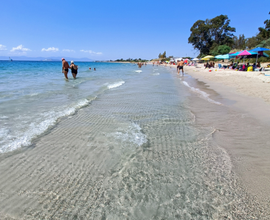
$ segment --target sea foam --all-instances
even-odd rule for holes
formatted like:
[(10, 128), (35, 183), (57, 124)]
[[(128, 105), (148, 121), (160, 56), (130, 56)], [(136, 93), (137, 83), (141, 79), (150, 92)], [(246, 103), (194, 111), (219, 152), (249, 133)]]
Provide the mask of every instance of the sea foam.
[(200, 90), (201, 89), (195, 88), (191, 86), (185, 81), (183, 81), (183, 84), (186, 86), (192, 90), (190, 91), (192, 91), (198, 94), (203, 98), (210, 102), (211, 103), (212, 103), (219, 105), (223, 105), (219, 102), (215, 101), (208, 97), (211, 96), (205, 92)]
[(142, 130), (141, 128), (138, 124), (134, 123), (132, 123), (128, 128), (124, 130), (122, 129), (117, 129), (119, 130), (112, 135), (115, 139), (116, 139), (122, 143), (125, 143), (129, 145), (132, 144), (136, 146), (140, 146), (145, 143), (147, 142), (147, 136), (140, 131)]
[(3, 139), (2, 143), (6, 143), (0, 149), (0, 153), (3, 153), (18, 149), (24, 146), (29, 146), (34, 138), (40, 135), (46, 131), (46, 130), (55, 125), (58, 119), (62, 117), (68, 116), (73, 114), (79, 109), (87, 105), (92, 101), (84, 98), (83, 100), (81, 100), (73, 106), (66, 109), (62, 111), (60, 109), (57, 111), (51, 111), (42, 113), (37, 116), (38, 120), (31, 123), (29, 125), (25, 132), (19, 133), (16, 134), (16, 136), (12, 135), (9, 134), (8, 130), (5, 130), (1, 129), (0, 134), (1, 135)]
[(112, 84), (110, 84), (107, 86), (109, 90), (110, 89), (115, 88), (120, 86), (124, 84), (126, 82), (122, 81), (117, 82)]

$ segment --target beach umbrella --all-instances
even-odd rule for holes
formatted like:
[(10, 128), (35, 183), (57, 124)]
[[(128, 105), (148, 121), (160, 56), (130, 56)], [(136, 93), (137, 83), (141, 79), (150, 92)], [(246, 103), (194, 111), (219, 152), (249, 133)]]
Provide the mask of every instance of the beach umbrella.
[(255, 52), (245, 50), (243, 51), (237, 54), (239, 55), (236, 56), (244, 56), (245, 59), (247, 56), (253, 56), (258, 54)]
[(218, 55), (214, 57), (217, 59), (229, 59), (230, 57), (230, 55), (229, 54), (226, 54), (222, 55)]
[(191, 60), (196, 61), (200, 60), (201, 59), (195, 58)]
[(239, 52), (229, 53), (230, 58), (234, 58), (235, 57), (239, 55), (237, 54), (239, 54), (244, 51), (237, 51)]
[(254, 52), (245, 50), (243, 51), (236, 56), (246, 56), (255, 55), (258, 53)]
[(210, 55), (208, 55), (204, 57), (200, 60), (210, 60), (210, 58), (214, 58), (214, 56)]
[(255, 48), (249, 51), (258, 52), (262, 51), (266, 51), (270, 50), (270, 49), (266, 48), (256, 47), (258, 48)]
[(259, 55), (264, 55), (266, 54), (262, 52), (265, 51), (269, 51), (270, 49), (258, 47), (256, 48), (255, 48), (249, 51), (257, 52), (256, 62), (257, 64), (258, 56)]

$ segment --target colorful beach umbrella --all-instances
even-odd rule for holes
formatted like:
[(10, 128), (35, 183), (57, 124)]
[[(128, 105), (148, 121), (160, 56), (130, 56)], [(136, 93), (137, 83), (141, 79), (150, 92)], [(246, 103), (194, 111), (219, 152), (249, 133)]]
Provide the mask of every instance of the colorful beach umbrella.
[(259, 52), (262, 51), (266, 51), (270, 50), (270, 49), (266, 48), (256, 47), (258, 48), (255, 48), (249, 51)]
[(236, 56), (246, 56), (255, 55), (258, 53), (254, 52), (245, 50), (243, 51)]
[(239, 53), (243, 52), (244, 51), (237, 51), (239, 52), (230, 53), (229, 54), (230, 58), (234, 58), (234, 57), (238, 56)]
[(249, 51), (257, 52), (256, 62), (257, 64), (258, 56), (259, 55), (264, 55), (266, 54), (262, 52), (265, 51), (269, 51), (270, 49), (258, 47), (256, 48), (255, 48)]
[(248, 56), (253, 56), (258, 54), (255, 52), (244, 50), (242, 51), (236, 55), (239, 56), (243, 56), (244, 58)]
[(200, 60), (210, 60), (210, 58), (214, 58), (214, 56), (210, 55), (208, 55), (204, 57)]
[(230, 55), (229, 54), (225, 54), (223, 55), (218, 55), (214, 57), (217, 59), (230, 59)]

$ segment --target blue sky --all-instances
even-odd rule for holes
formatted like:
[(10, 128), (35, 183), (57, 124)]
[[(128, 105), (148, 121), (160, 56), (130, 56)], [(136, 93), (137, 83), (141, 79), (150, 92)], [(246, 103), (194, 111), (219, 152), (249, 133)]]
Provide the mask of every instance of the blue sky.
[(0, 18), (1, 23), (0, 46), (0, 56), (57, 57), (72, 57), (76, 58), (85, 57), (96, 60), (137, 58), (150, 59), (155, 58), (166, 50), (167, 55), (196, 57), (198, 53), (188, 42), (191, 26), (198, 20), (210, 19), (221, 14), (227, 15), (231, 21), (231, 26), (236, 28), (236, 35), (243, 34), (247, 37), (251, 37), (258, 33), (258, 27), (263, 27), (265, 19), (270, 19), (270, 0), (250, 1), (252, 0), (240, 1), (231, 0), (223, 1), (200, 1), (196, 0), (190, 1), (173, 0), (169, 1), (152, 0), (122, 1), (117, 0), (111, 1), (102, 1), (82, 0), (74, 1), (68, 0), (64, 1), (52, 0), (41, 1), (35, 0), (18, 0), (6, 1), (2, 0)]

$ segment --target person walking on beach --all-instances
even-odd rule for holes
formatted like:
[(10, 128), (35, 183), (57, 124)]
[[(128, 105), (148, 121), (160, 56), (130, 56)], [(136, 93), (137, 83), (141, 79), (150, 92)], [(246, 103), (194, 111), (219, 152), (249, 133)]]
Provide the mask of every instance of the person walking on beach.
[(67, 61), (63, 58), (62, 59), (62, 70), (64, 74), (66, 79), (68, 79), (68, 71), (70, 67)]
[(76, 79), (77, 74), (78, 70), (78, 66), (74, 64), (74, 61), (71, 61), (71, 65), (70, 66), (72, 74), (74, 79)]

